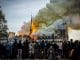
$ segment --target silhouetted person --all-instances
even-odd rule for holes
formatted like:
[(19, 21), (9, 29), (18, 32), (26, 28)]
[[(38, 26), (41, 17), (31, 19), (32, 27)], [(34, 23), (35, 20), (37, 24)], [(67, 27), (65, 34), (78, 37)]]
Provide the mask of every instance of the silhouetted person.
[(18, 44), (18, 49), (22, 49), (23, 45), (22, 47), (21, 39)]
[(22, 59), (22, 49), (23, 47), (20, 39), (18, 45), (18, 50), (17, 59)]
[(34, 50), (35, 42), (33, 41), (29, 43), (29, 57), (33, 59), (35, 57), (34, 54)]
[(12, 46), (12, 59), (16, 59), (17, 58), (18, 50), (18, 44), (15, 38), (15, 41)]
[(25, 42), (24, 40), (23, 47), (22, 58), (24, 59), (29, 58), (29, 43), (27, 39)]
[(5, 51), (5, 46), (3, 46), (0, 42), (0, 59), (5, 59), (6, 54), (5, 56), (6, 49)]
[(40, 57), (40, 46), (37, 41), (34, 48), (35, 54), (35, 58), (39, 59)]
[(56, 60), (55, 51), (53, 47), (54, 46), (50, 46), (50, 48), (48, 50), (48, 60)]
[(72, 56), (71, 60), (80, 60), (80, 42), (79, 41), (75, 41), (74, 45), (75, 43), (75, 46)]
[(5, 46), (6, 50), (5, 54), (6, 52), (5, 56), (6, 54), (6, 59), (10, 59), (11, 57), (11, 47), (12, 47), (10, 43), (8, 41)]

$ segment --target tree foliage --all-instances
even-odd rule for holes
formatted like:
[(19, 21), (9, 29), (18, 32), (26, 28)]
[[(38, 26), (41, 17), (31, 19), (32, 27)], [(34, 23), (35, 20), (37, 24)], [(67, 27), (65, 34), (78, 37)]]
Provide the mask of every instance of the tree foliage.
[(7, 22), (3, 13), (1, 9), (0, 10), (0, 38), (1, 38), (7, 35), (7, 31), (8, 27), (7, 26)]

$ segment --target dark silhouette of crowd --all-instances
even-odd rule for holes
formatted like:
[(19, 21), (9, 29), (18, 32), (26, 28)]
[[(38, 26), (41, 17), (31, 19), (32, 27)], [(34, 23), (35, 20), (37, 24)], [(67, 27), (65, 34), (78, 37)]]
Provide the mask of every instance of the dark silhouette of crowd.
[(63, 57), (66, 58), (73, 60), (80, 60), (80, 41), (76, 40), (74, 43), (72, 39), (70, 41), (66, 42), (63, 43)]
[(59, 47), (56, 42), (51, 42), (43, 40), (39, 41), (40, 42), (34, 41), (30, 41), (27, 39), (22, 43), (20, 39), (18, 43), (16, 38), (15, 41), (13, 44), (7, 42), (4, 46), (1, 42), (0, 45), (0, 59), (36, 59), (34, 58), (39, 59), (49, 59), (50, 60), (50, 59), (54, 60), (52, 59), (56, 60), (61, 58), (66, 59), (76, 60), (80, 60), (80, 41), (76, 40), (74, 43), (72, 39), (70, 41), (66, 42), (59, 42), (62, 43), (62, 49), (59, 49)]

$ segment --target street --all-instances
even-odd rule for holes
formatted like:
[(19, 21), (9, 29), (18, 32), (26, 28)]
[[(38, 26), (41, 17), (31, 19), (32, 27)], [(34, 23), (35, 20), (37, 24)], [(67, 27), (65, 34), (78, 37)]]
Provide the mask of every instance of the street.
[[(27, 60), (49, 60), (47, 59), (24, 59)], [(58, 59), (61, 60), (70, 60), (68, 59)]]

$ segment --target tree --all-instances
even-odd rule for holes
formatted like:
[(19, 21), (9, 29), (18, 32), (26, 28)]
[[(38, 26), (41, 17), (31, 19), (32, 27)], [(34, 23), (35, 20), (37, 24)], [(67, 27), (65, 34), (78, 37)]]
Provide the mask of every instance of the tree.
[(7, 20), (6, 22), (5, 17), (1, 9), (1, 6), (0, 8), (0, 39), (4, 37), (7, 37), (7, 28), (8, 30), (7, 25)]

